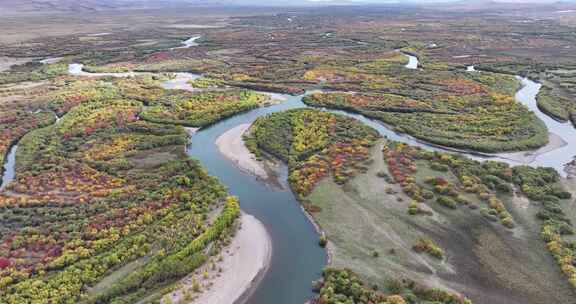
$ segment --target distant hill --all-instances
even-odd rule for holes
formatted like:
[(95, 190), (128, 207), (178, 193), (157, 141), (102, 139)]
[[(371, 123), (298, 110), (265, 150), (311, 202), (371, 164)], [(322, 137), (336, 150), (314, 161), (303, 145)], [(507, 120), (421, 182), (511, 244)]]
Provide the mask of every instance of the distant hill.
[(433, 5), (423, 4), (426, 7), (441, 10), (460, 11), (464, 12), (481, 11), (508, 11), (520, 9), (527, 10), (555, 10), (572, 9), (576, 7), (576, 1), (572, 0), (555, 1), (545, 0), (460, 0), (462, 1), (457, 1), (442, 3), (437, 3)]
[(7, 13), (37, 13), (54, 11), (55, 12), (81, 12), (98, 11), (137, 8), (156, 8), (180, 6), (196, 6), (200, 5), (204, 6), (211, 5), (217, 6), (229, 3), (233, 1), (225, 0), (134, 0), (0, 0), (0, 14)]
[(126, 5), (127, 3), (121, 3), (121, 1), (111, 0), (34, 0), (4, 0), (0, 2), (0, 9), (7, 11), (17, 11), (38, 12), (42, 10), (56, 11), (57, 10), (78, 10), (85, 9), (89, 10), (98, 9), (107, 9), (116, 8), (122, 5)]
[(551, 1), (547, 0), (466, 0), (446, 2), (446, 0), (409, 0), (405, 1), (395, 0), (277, 0), (0, 0), (0, 15), (15, 13), (71, 12), (83, 12), (128, 9), (159, 8), (201, 6), (217, 6), (250, 5), (279, 6), (320, 5), (343, 5), (348, 4), (357, 5), (370, 4), (407, 5), (420, 5), (426, 7), (444, 10), (474, 11), (481, 10), (512, 10), (521, 6), (534, 8), (543, 7), (563, 9), (567, 7), (574, 8), (576, 0)]

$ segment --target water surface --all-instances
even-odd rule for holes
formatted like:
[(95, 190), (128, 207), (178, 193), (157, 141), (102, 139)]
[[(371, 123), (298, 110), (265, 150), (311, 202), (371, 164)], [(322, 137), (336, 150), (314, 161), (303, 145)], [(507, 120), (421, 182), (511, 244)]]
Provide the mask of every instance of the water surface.
[(523, 104), (533, 111), (537, 117), (545, 123), (549, 131), (561, 137), (566, 144), (562, 147), (548, 152), (537, 155), (534, 161), (529, 164), (532, 166), (554, 167), (560, 174), (565, 176), (564, 166), (573, 160), (576, 153), (576, 130), (570, 122), (561, 122), (554, 119), (547, 115), (538, 108), (536, 98), (540, 90), (542, 85), (524, 77), (516, 77), (522, 82), (522, 88), (517, 92), (515, 97), (517, 101)]
[[(267, 186), (252, 176), (242, 172), (229, 160), (222, 156), (215, 144), (216, 139), (226, 131), (241, 124), (251, 123), (257, 118), (270, 113), (296, 108), (306, 107), (301, 101), (302, 96), (290, 97), (283, 103), (265, 108), (261, 108), (229, 118), (214, 125), (200, 130), (192, 136), (188, 150), (188, 154), (193, 158), (198, 159), (211, 175), (218, 177), (229, 189), (230, 193), (239, 197), (243, 211), (253, 215), (265, 225), (272, 239), (273, 252), (270, 268), (259, 285), (248, 299), (246, 303), (255, 304), (302, 304), (313, 297), (312, 282), (320, 278), (322, 270), (326, 263), (326, 253), (318, 244), (319, 238), (314, 227), (304, 214), (298, 202), (290, 190), (281, 190)], [(283, 167), (281, 178), (287, 179), (287, 170)]]
[(196, 41), (202, 37), (200, 36), (195, 36), (181, 42), (183, 45), (179, 47), (171, 48), (174, 49), (179, 49), (188, 48), (196, 46), (198, 46), (198, 44)]
[(8, 184), (14, 180), (15, 176), (15, 162), (17, 147), (17, 145), (15, 145), (10, 148), (9, 152), (6, 156), (6, 158), (3, 167), (3, 174), (1, 183), (0, 188), (0, 190), (3, 190)]
[(406, 53), (403, 53), (407, 58), (408, 56), (409, 62), (404, 66), (408, 69), (418, 69), (419, 61), (417, 57)]

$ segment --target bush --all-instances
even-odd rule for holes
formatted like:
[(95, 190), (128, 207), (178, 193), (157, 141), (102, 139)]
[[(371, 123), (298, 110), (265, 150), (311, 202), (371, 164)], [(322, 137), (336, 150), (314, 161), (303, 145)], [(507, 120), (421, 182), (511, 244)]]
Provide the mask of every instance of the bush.
[(459, 195), (455, 197), (455, 201), (459, 203), (459, 204), (466, 205), (470, 205), (470, 201), (469, 201), (464, 197), (460, 195)]
[(417, 215), (419, 213), (419, 209), (417, 203), (414, 201), (412, 201), (409, 206), (408, 210), (408, 214), (413, 215)]
[(515, 224), (511, 217), (506, 217), (502, 219), (501, 218), (501, 223), (506, 227), (511, 229), (515, 227)]
[(443, 250), (439, 247), (430, 239), (424, 239), (422, 238), (417, 241), (417, 243), (413, 246), (413, 250), (418, 253), (422, 253), (424, 252), (434, 257), (439, 259), (443, 259), (444, 255), (444, 254)]
[(423, 190), (422, 191), (422, 197), (427, 200), (433, 199), (434, 197), (434, 193), (431, 191), (425, 189)]
[(444, 196), (439, 196), (436, 200), (437, 203), (445, 207), (452, 209), (456, 209), (457, 207), (457, 203), (452, 198)]
[(481, 215), (482, 215), (489, 220), (493, 222), (498, 222), (499, 219), (495, 213), (494, 215), (493, 209), (483, 208), (480, 211)]
[(449, 169), (449, 167), (447, 165), (436, 162), (431, 162), (430, 164), (430, 168), (437, 171), (443, 172), (447, 172)]
[(383, 178), (386, 182), (390, 184), (394, 184), (395, 182), (391, 176), (385, 172), (383, 171), (379, 171), (376, 175), (381, 178)]

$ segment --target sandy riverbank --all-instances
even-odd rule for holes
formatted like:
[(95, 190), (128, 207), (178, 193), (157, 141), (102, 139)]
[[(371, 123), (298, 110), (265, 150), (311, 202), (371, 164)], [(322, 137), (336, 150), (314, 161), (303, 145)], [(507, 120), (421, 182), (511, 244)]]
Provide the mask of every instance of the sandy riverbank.
[(188, 73), (175, 73), (174, 78), (167, 81), (163, 82), (161, 86), (165, 89), (172, 90), (185, 90), (190, 92), (203, 91), (199, 89), (195, 89), (190, 83), (191, 81), (201, 77), (200, 75)]
[(217, 138), (216, 143), (220, 152), (227, 158), (233, 161), (241, 170), (254, 175), (259, 178), (266, 180), (270, 178), (262, 163), (255, 159), (254, 155), (245, 147), (242, 136), (249, 128), (251, 124), (242, 124), (227, 131)]
[(193, 136), (200, 128), (189, 127), (185, 127), (185, 129), (189, 136)]
[[(203, 304), (229, 304), (242, 302), (243, 298), (250, 294), (259, 283), (269, 266), (272, 252), (272, 244), (271, 239), (263, 224), (253, 216), (243, 213), (240, 220), (241, 226), (230, 245), (222, 250), (222, 261), (215, 261), (215, 268), (208, 263), (195, 273), (183, 280), (183, 288), (169, 294), (173, 303), (190, 304), (194, 303)], [(202, 285), (200, 292), (193, 292), (193, 285), (194, 279)], [(188, 290), (190, 299), (185, 299), (186, 294), (183, 290)], [(207, 272), (209, 279), (204, 277)]]
[(520, 164), (529, 164), (536, 160), (538, 156), (566, 146), (567, 142), (563, 140), (560, 136), (554, 133), (549, 133), (549, 140), (548, 144), (535, 151), (524, 152), (504, 153), (498, 154), (500, 157), (514, 161)]

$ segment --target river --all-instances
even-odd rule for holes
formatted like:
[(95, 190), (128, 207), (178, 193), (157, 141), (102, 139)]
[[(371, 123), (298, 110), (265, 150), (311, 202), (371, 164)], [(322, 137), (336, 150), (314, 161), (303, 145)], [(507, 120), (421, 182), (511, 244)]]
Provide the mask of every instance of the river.
[[(242, 172), (219, 152), (215, 142), (220, 135), (230, 129), (241, 124), (253, 122), (257, 118), (272, 113), (306, 106), (301, 102), (302, 96), (289, 96), (285, 102), (270, 107), (260, 108), (234, 116), (209, 127), (200, 130), (192, 136), (188, 150), (188, 154), (192, 157), (198, 159), (211, 175), (218, 177), (229, 189), (232, 194), (239, 197), (243, 211), (253, 215), (265, 225), (272, 239), (273, 253), (270, 268), (259, 285), (248, 299), (246, 303), (257, 304), (288, 304), (303, 303), (314, 296), (311, 287), (312, 281), (320, 278), (322, 269), (326, 263), (326, 253), (318, 244), (319, 238), (314, 227), (303, 213), (298, 202), (291, 191), (270, 187), (248, 174)], [(287, 169), (283, 167), (281, 179), (286, 180), (287, 176)]]
[(541, 153), (535, 153), (533, 162), (528, 163), (532, 166), (554, 167), (560, 174), (565, 175), (564, 166), (573, 160), (576, 153), (576, 130), (571, 122), (560, 122), (550, 117), (539, 109), (536, 98), (542, 85), (527, 78), (517, 77), (522, 82), (522, 89), (517, 92), (515, 97), (517, 101), (522, 103), (535, 113), (538, 118), (544, 122), (550, 132), (560, 137), (563, 141), (564, 145), (555, 149)]
[[(509, 153), (487, 154), (491, 159), (506, 162), (512, 165), (529, 165), (535, 167), (552, 167), (562, 176), (566, 177), (565, 165), (573, 160), (576, 155), (576, 130), (571, 122), (561, 122), (554, 119), (541, 111), (537, 104), (537, 96), (541, 88), (541, 84), (524, 77), (517, 76), (518, 81), (520, 81), (522, 87), (515, 93), (515, 100), (524, 105), (536, 115), (546, 126), (550, 134), (550, 144), (537, 150)], [(466, 67), (466, 71), (471, 72), (483, 72), (478, 70), (473, 65)]]
[[(11, 145), (11, 147), (5, 157), (4, 163), (2, 169), (2, 176), (0, 182), (1, 182), (0, 187), (0, 191), (4, 190), (8, 184), (12, 182), (15, 178), (16, 174), (15, 170), (16, 168), (16, 153), (18, 148), (18, 144)], [(62, 118), (54, 114), (55, 118), (54, 124), (58, 124)], [(42, 110), (38, 110), (36, 113), (40, 112)]]
[[(314, 296), (311, 287), (312, 280), (319, 279), (327, 258), (325, 251), (318, 246), (318, 236), (312, 223), (308, 220), (291, 191), (269, 187), (254, 177), (241, 171), (220, 153), (215, 143), (216, 139), (226, 131), (241, 124), (250, 123), (259, 117), (272, 113), (290, 109), (307, 107), (302, 101), (303, 95), (296, 96), (273, 94), (287, 100), (282, 103), (245, 112), (219, 122), (213, 125), (199, 130), (193, 135), (187, 149), (188, 156), (199, 160), (209, 173), (219, 178), (229, 189), (230, 193), (239, 197), (243, 211), (253, 215), (263, 222), (271, 236), (273, 244), (273, 254), (270, 267), (260, 284), (246, 300), (251, 304), (292, 304), (303, 303)], [(562, 172), (562, 165), (572, 160), (572, 154), (576, 149), (576, 132), (569, 124), (557, 122), (537, 109), (535, 97), (541, 86), (529, 79), (521, 78), (523, 86), (516, 94), (516, 100), (526, 105), (556, 134), (563, 138), (568, 145), (545, 153), (525, 152), (519, 153), (532, 153), (536, 155), (531, 165), (551, 166)], [(323, 109), (355, 118), (377, 130), (389, 139), (416, 145), (426, 149), (455, 152), (445, 148), (431, 145), (404, 134), (398, 134), (385, 125), (358, 114)], [(165, 82), (161, 85), (167, 89), (179, 89), (194, 90), (187, 81), (201, 76), (190, 73), (176, 73), (176, 78)], [(70, 74), (80, 76), (103, 76), (126, 77), (149, 73), (89, 73), (82, 71), (82, 64), (70, 64), (69, 69)], [(479, 160), (489, 159), (500, 160), (512, 164), (518, 164), (509, 153), (482, 156), (463, 152), (458, 152)], [(3, 181), (14, 177), (15, 145), (7, 157)], [(411, 69), (418, 69), (418, 57), (406, 54), (409, 58), (409, 62), (405, 67)], [(287, 177), (287, 168), (282, 168), (280, 178), (285, 181)]]
[(15, 160), (17, 148), (17, 145), (13, 145), (10, 149), (6, 157), (3, 167), (3, 173), (0, 187), (0, 191), (4, 189), (8, 184), (14, 180), (15, 174)]
[[(303, 303), (314, 295), (311, 291), (311, 282), (319, 278), (326, 261), (325, 253), (318, 245), (318, 235), (300, 208), (292, 192), (275, 189), (264, 185), (251, 175), (243, 173), (229, 160), (222, 156), (215, 143), (216, 139), (226, 131), (241, 124), (250, 123), (259, 117), (272, 113), (290, 109), (308, 107), (301, 101), (305, 95), (295, 96), (276, 94), (287, 100), (280, 104), (240, 114), (198, 131), (192, 138), (187, 152), (190, 156), (199, 160), (211, 175), (217, 176), (229, 189), (232, 194), (239, 197), (244, 211), (255, 216), (264, 223), (273, 240), (273, 255), (270, 269), (247, 303), (254, 304), (286, 304)], [(389, 139), (403, 142), (429, 149), (445, 151), (444, 148), (429, 145), (404, 134), (398, 134), (383, 124), (358, 114), (324, 109), (324, 110), (352, 117), (370, 126)], [(527, 105), (530, 103), (535, 104), (535, 96), (539, 89), (539, 85), (526, 79), (522, 79), (523, 87), (516, 95), (517, 100)], [(492, 155), (484, 157), (476, 155), (467, 155), (479, 160), (494, 159), (517, 165), (517, 162), (498, 155)], [(538, 159), (542, 158), (548, 166), (555, 164), (564, 164), (570, 153), (563, 153), (564, 159), (550, 159), (543, 153)], [(569, 145), (548, 153), (555, 153), (559, 151), (570, 152)], [(282, 179), (286, 179), (286, 168), (282, 168)], [(575, 130), (565, 130), (572, 136), (576, 135)], [(543, 114), (537, 108), (532, 111)]]
[(198, 44), (196, 41), (202, 37), (200, 36), (194, 36), (190, 38), (181, 42), (182, 44), (182, 46), (171, 48), (173, 49), (177, 49), (188, 48), (196, 46), (198, 46)]
[(407, 53), (403, 53), (407, 58), (408, 56), (408, 63), (404, 66), (408, 69), (418, 69), (419, 61), (417, 57), (409, 54)]

